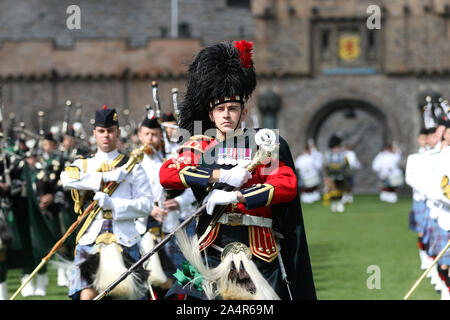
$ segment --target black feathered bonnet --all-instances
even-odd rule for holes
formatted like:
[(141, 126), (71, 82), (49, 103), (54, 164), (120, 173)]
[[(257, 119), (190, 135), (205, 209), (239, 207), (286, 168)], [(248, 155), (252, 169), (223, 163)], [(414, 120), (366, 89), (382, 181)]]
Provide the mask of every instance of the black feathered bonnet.
[(328, 143), (328, 147), (331, 149), (337, 146), (340, 146), (342, 142), (342, 138), (335, 134), (333, 134), (329, 139)]
[(228, 41), (209, 46), (201, 50), (197, 55), (188, 69), (188, 80), (186, 93), (183, 101), (180, 107), (179, 124), (180, 128), (188, 130), (193, 136), (194, 132), (194, 121), (201, 121), (202, 125), (202, 133), (209, 129), (214, 128), (214, 124), (209, 117), (209, 112), (216, 106), (223, 103), (233, 101), (237, 101), (243, 104), (248, 100), (256, 86), (256, 75), (252, 58), (252, 54), (253, 44), (244, 40), (234, 42)]

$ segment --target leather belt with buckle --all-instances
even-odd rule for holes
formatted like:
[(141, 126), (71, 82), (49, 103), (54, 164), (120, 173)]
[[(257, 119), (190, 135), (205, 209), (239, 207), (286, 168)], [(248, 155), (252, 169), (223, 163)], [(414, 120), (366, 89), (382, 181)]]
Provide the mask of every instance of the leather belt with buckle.
[(224, 213), (218, 221), (219, 223), (231, 226), (251, 226), (249, 225), (258, 226), (272, 228), (272, 219), (262, 217), (236, 213)]
[(239, 226), (243, 224), (243, 216), (242, 214), (226, 213), (224, 213), (228, 216), (228, 220), (226, 224), (232, 226)]

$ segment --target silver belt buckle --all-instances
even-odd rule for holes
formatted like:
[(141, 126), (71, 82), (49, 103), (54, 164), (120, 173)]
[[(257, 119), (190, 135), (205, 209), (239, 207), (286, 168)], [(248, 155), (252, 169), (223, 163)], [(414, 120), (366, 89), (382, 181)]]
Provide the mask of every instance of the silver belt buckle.
[(241, 226), (243, 222), (243, 215), (241, 214), (230, 213), (226, 216), (228, 216), (228, 220), (227, 225), (234, 226)]

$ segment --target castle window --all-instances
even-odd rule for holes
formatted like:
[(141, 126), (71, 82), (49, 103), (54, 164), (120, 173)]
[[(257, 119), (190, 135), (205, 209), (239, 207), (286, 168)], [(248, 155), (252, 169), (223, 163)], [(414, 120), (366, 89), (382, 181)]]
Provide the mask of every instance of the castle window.
[(356, 19), (315, 19), (312, 21), (313, 63), (313, 73), (317, 72), (328, 75), (341, 74), (375, 74), (380, 67), (381, 47), (382, 34), (380, 30), (368, 30), (363, 21)]
[(191, 36), (190, 24), (186, 22), (183, 22), (179, 24), (179, 29), (178, 36), (181, 38), (190, 38)]
[(322, 31), (321, 29), (320, 40), (320, 55), (322, 60), (326, 61), (331, 59), (332, 57), (332, 52), (330, 44), (330, 35), (331, 33), (329, 29), (323, 29)]
[(376, 60), (377, 56), (377, 38), (376, 31), (374, 30), (368, 30), (367, 35), (367, 45), (366, 52), (368, 61), (369, 60)]

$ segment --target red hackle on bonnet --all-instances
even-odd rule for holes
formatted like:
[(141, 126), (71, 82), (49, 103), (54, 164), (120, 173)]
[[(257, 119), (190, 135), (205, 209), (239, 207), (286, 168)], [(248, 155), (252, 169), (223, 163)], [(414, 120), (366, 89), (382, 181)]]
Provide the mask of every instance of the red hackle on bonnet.
[(252, 63), (252, 58), (253, 42), (244, 40), (240, 41), (235, 41), (235, 47), (239, 50), (240, 54), (241, 63), (243, 67), (248, 68), (250, 68)]

